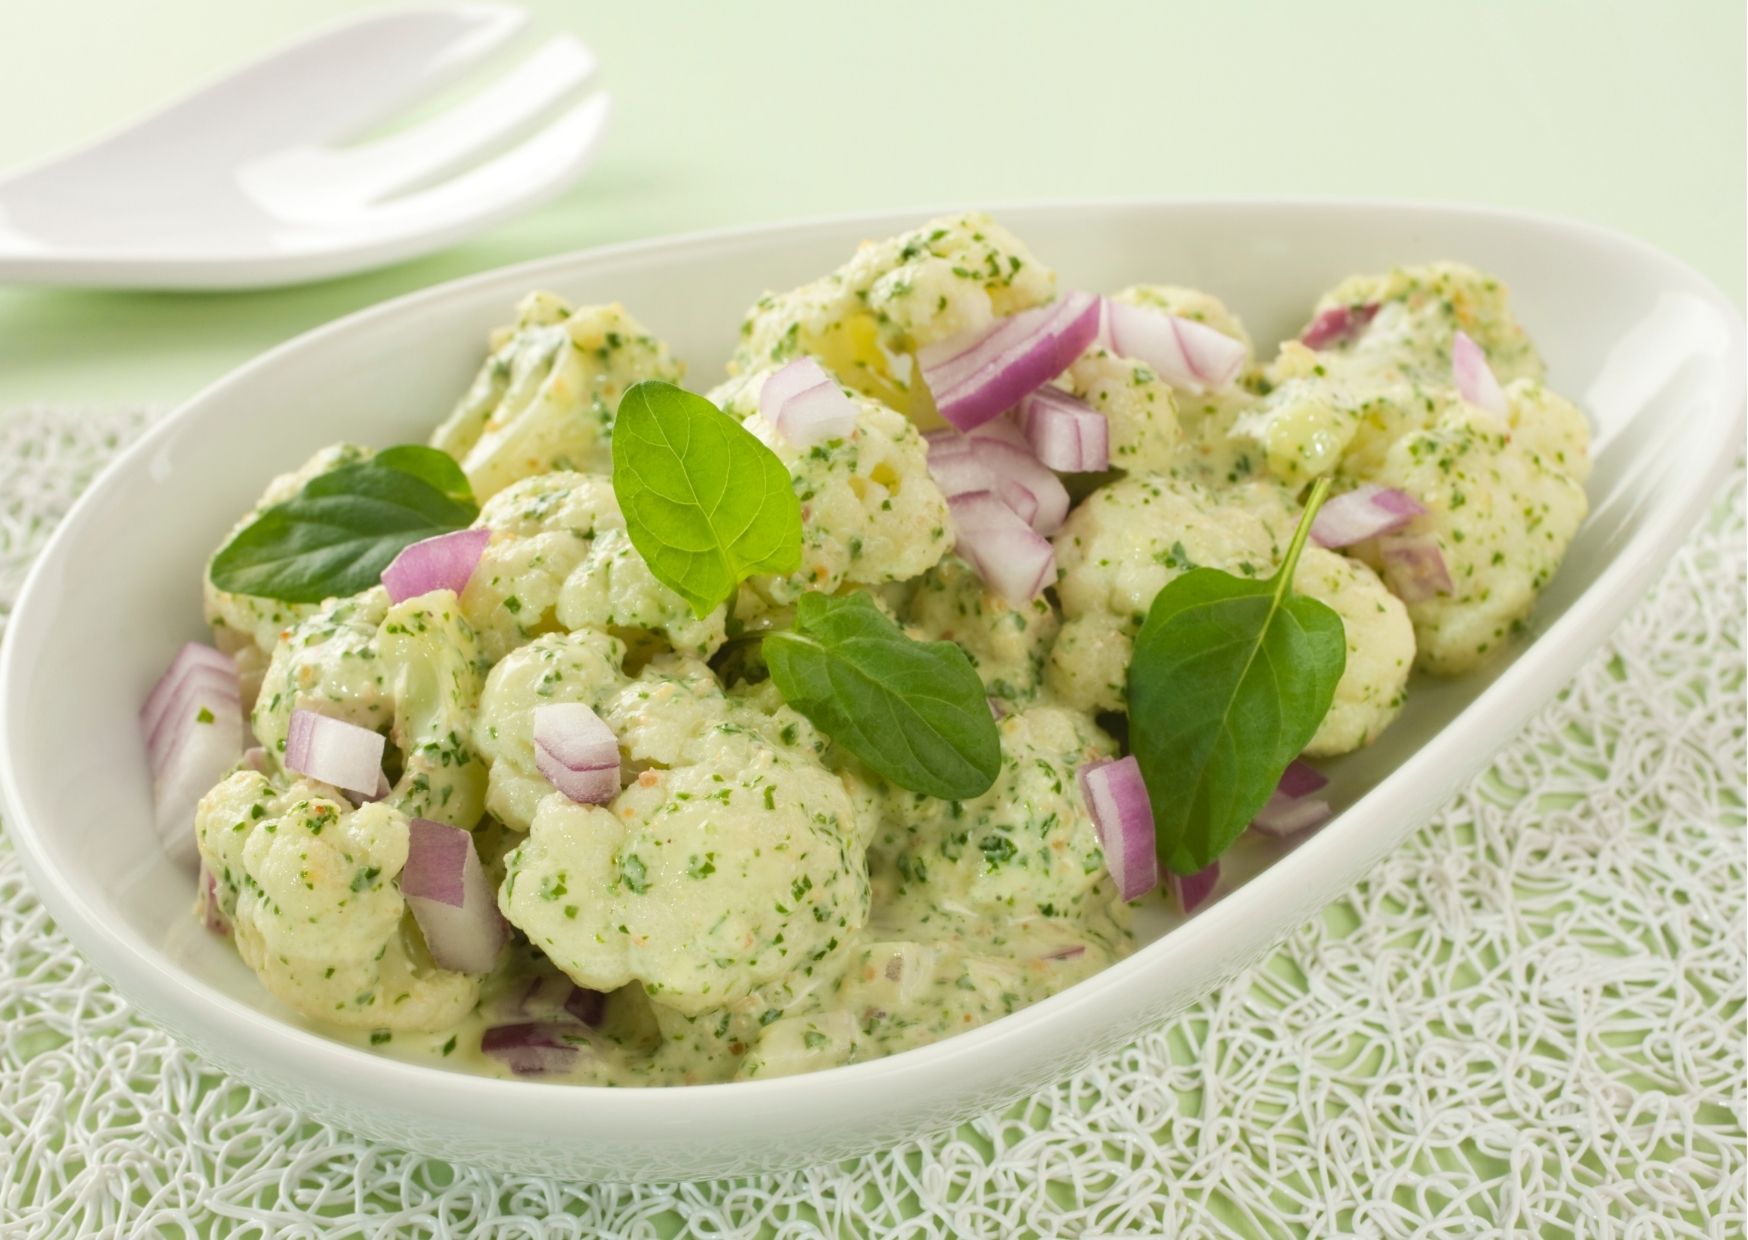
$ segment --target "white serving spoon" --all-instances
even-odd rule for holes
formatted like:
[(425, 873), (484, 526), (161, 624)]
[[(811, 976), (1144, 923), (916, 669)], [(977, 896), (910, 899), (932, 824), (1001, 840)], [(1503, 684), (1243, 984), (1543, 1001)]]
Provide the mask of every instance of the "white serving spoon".
[(476, 95), (444, 112), (379, 139), (351, 146), (345, 141), (442, 89), (525, 26), (525, 12), (496, 4), (457, 4), (391, 9), (327, 28), (210, 84), (142, 121), (61, 158), (0, 179), (0, 282), (146, 288), (214, 288), (288, 284), (373, 267), (431, 251), (552, 196), (579, 177), (596, 149), (610, 108), (607, 93), (589, 93), (598, 62), (572, 36), (556, 36)]

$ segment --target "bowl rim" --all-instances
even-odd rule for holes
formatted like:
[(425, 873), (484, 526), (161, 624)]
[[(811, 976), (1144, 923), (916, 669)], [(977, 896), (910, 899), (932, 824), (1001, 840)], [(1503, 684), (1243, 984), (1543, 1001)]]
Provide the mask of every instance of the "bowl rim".
[[(420, 1109), (476, 1119), (519, 1113), (546, 1131), (625, 1117), (650, 1128), (697, 1125), (749, 1111), (820, 1105), (823, 1087), (871, 1101), (889, 1097), (885, 1087), (928, 1068), (946, 1071), (1001, 1051), (1059, 1013), (1098, 1004), (1114, 990), (1137, 984), (1169, 958), (1216, 957), (1228, 929), (1261, 914), (1267, 891), (1247, 882), (1160, 938), (1056, 994), (976, 1028), (883, 1058), (786, 1077), (668, 1087), (617, 1087), (494, 1078), (401, 1060), (328, 1038), (231, 998), (152, 951), (142, 937), (108, 926), (40, 845), (24, 811), (11, 740), (20, 654), (19, 617), (34, 617), (62, 549), (80, 535), (109, 480), (154, 453), (181, 423), (290, 356), (376, 322), (467, 297), (482, 286), (512, 280), (534, 284), (549, 273), (663, 252), (668, 261), (684, 262), (692, 251), (785, 235), (837, 232), (856, 225), (884, 229), (964, 208), (935, 206), (846, 213), (685, 232), (586, 248), (502, 266), (402, 294), (301, 332), (215, 379), (146, 430), (94, 478), (50, 536), (20, 588), (0, 651), (0, 800), (14, 845), (46, 910), (119, 993), (150, 988), (152, 1007), (205, 1023), (212, 1038), (250, 1048), (244, 1057), (267, 1059), (275, 1073), (318, 1079), (339, 1069), (372, 1100), (401, 1105), (416, 1090)], [(1595, 224), (1532, 211), (1457, 203), (1360, 197), (1214, 196), (1055, 198), (978, 206), (993, 216), (1019, 219), (1062, 211), (1211, 209), (1402, 213), (1435, 220), (1475, 220), (1552, 231), (1628, 252), (1675, 274), (1717, 312), (1732, 332), (1724, 403), (1742, 424), (1744, 332), (1740, 313), (1731, 300), (1691, 266), (1655, 246)], [(1663, 558), (1700, 518), (1735, 457), (1723, 452), (1677, 502), (1662, 507), (1532, 644), (1547, 648), (1539, 660), (1518, 665), (1550, 694), (1566, 681), (1663, 568)], [(1326, 828), (1306, 839), (1292, 854), (1303, 865), (1318, 859), (1340, 867), (1342, 852), (1365, 854), (1362, 805), (1380, 805), (1418, 784), (1442, 785), (1427, 744), (1418, 749)], [(1487, 685), (1437, 736), (1456, 735), (1489, 755), (1514, 731), (1497, 728), (1498, 708), (1525, 687), (1516, 669)], [(1564, 640), (1594, 632), (1595, 640)], [(1529, 694), (1538, 710), (1545, 696)]]

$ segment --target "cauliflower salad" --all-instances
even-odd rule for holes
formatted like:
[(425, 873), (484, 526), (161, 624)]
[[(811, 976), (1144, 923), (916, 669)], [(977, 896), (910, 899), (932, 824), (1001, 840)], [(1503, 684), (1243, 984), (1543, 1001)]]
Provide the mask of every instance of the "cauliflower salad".
[(1521, 630), (1586, 513), (1587, 420), (1554, 391), (1497, 278), (1449, 261), (1348, 278), (1310, 307), (1304, 330), (1267, 356), (1214, 294), (1152, 283), (1099, 293), (1061, 287), (1050, 268), (988, 216), (966, 212), (860, 248), (840, 269), (750, 307), (722, 383), (690, 392), (682, 361), (627, 309), (532, 292), (490, 340), (478, 375), (424, 445), (335, 444), (270, 483), (205, 566), (203, 604), (213, 641), (180, 650), (142, 710), (160, 834), (197, 876), (197, 912), (299, 1020), (386, 1052), (485, 1074), (613, 1086), (761, 1079), (863, 1061), (952, 1036), (1058, 992), (1130, 953), (1133, 904), (1166, 901), (1189, 914), (1219, 889), (1219, 855), (1243, 835), (1290, 836), (1329, 818), (1317, 764), (1371, 744), (1401, 711), (1412, 675), (1459, 676), (1491, 658)]

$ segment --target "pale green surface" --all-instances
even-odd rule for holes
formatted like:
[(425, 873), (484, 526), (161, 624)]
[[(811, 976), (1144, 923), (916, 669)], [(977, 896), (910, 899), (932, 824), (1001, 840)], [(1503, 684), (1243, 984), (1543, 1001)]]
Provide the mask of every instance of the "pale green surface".
[[(128, 295), (0, 290), (0, 401), (179, 399), (263, 348), (336, 315), (453, 276), (571, 248), (685, 229), (914, 205), (986, 204), (1040, 197), (1184, 194), (1322, 194), (1466, 200), (1582, 216), (1674, 251), (1742, 300), (1744, 257), (1744, 6), (1740, 0), (1523, 0), (1513, 3), (1243, 0), (1091, 4), (886, 0), (882, 3), (603, 4), (526, 0), (549, 28), (570, 25), (599, 52), (618, 108), (605, 151), (589, 178), (553, 205), (445, 254), (374, 274), (288, 291), (235, 295)], [(9, 0), (0, 5), (0, 166), (45, 155), (112, 125), (299, 30), (366, 5), (356, 0), (75, 0), (56, 4)]]

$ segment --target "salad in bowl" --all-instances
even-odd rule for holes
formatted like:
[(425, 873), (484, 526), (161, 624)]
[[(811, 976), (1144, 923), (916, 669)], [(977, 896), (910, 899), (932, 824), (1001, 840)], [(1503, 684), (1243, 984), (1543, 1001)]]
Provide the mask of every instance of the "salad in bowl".
[(204, 566), (209, 643), (184, 646), (141, 709), (164, 847), (186, 861), (196, 912), (278, 1000), (334, 1036), (477, 1074), (602, 1085), (679, 1085), (771, 1078), (878, 1058), (983, 1025), (1074, 984), (1131, 952), (1134, 905), (1167, 902), (1187, 916), (1220, 893), (1220, 857), (1252, 838), (1314, 831), (1330, 814), (1318, 765), (1374, 742), (1401, 710), (1414, 670), (1445, 678), (1476, 670), (1513, 641), (1585, 517), (1590, 432), (1581, 411), (1552, 389), (1498, 279), (1454, 262), (1351, 276), (1306, 309), (1304, 330), (1265, 354), (1215, 294), (1169, 284), (1075, 290), (990, 217), (964, 212), (861, 248), (838, 270), (750, 307), (723, 382), (691, 392), (683, 362), (626, 307), (531, 293), (490, 341), (477, 376), (424, 444), (334, 444), (273, 480)]

